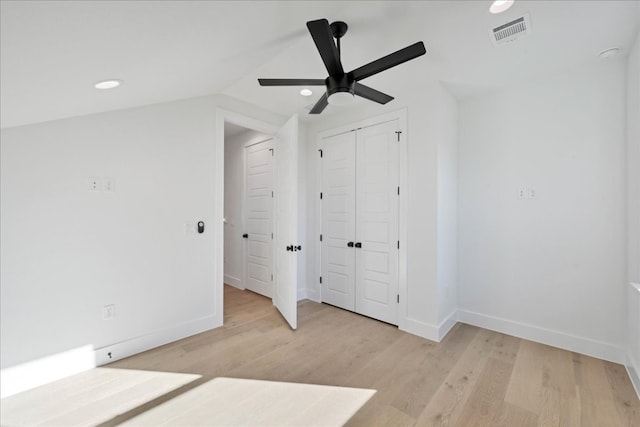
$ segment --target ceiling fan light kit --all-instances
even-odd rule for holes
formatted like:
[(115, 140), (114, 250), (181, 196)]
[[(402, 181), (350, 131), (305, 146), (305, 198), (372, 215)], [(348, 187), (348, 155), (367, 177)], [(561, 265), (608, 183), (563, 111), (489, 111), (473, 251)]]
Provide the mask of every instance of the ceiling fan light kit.
[(425, 54), (426, 52), (423, 42), (418, 42), (346, 73), (343, 68), (340, 57), (340, 39), (346, 34), (348, 27), (346, 23), (339, 21), (329, 24), (326, 18), (307, 22), (307, 26), (329, 75), (326, 79), (269, 79), (259, 78), (258, 81), (261, 86), (325, 86), (326, 91), (310, 111), (310, 114), (320, 114), (328, 104), (335, 105), (346, 105), (352, 103), (356, 95), (384, 105), (395, 98), (360, 83), (359, 81), (393, 67)]

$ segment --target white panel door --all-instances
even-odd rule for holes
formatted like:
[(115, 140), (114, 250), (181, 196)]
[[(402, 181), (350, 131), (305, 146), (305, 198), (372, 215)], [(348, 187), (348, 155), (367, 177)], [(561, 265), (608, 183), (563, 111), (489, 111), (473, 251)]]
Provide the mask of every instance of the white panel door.
[(297, 231), (298, 171), (298, 117), (294, 114), (276, 134), (274, 142), (276, 171), (275, 190), (276, 211), (275, 232), (275, 263), (274, 292), (273, 301), (275, 305), (293, 329), (297, 328), (297, 259), (299, 252)]
[(397, 302), (398, 286), (398, 212), (399, 208), (398, 185), (398, 145), (396, 132), (399, 127), (397, 120), (357, 130), (356, 139), (356, 247), (355, 251), (356, 261), (356, 312), (393, 324), (398, 324), (398, 306)]
[(354, 248), (355, 236), (355, 170), (356, 131), (353, 131), (325, 139), (322, 145), (322, 198), (321, 202), (322, 230), (321, 255), (322, 265), (322, 301), (351, 311), (355, 311), (355, 252)]
[(273, 294), (272, 287), (272, 263), (273, 201), (272, 192), (273, 184), (272, 175), (273, 141), (269, 140), (245, 147), (245, 163), (246, 167), (245, 184), (245, 234), (246, 244), (245, 275), (246, 279), (245, 288), (271, 298)]

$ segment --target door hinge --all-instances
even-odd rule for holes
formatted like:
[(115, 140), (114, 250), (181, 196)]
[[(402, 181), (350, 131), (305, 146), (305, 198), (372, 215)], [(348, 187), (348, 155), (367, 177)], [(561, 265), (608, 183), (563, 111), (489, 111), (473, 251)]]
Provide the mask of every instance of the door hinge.
[(397, 136), (397, 142), (400, 142), (400, 136), (402, 132), (403, 131), (395, 131), (395, 132)]
[(399, 303), (399, 294), (397, 294), (397, 303)]
[(321, 233), (320, 236), (320, 241), (323, 241), (323, 237)]
[(274, 195), (274, 191), (271, 192), (271, 196), (273, 199)]
[(271, 239), (275, 238), (274, 237), (274, 233), (271, 233)]
[(274, 149), (273, 148), (269, 148), (269, 152), (270, 150), (272, 157), (274, 154)]
[(397, 249), (400, 249), (400, 244), (398, 239), (397, 244)]
[(319, 277), (319, 282), (322, 283), (322, 276)]
[(273, 274), (271, 274), (271, 281), (273, 281)]
[(320, 199), (323, 199), (323, 194), (324, 193), (320, 192)]
[(320, 154), (321, 159), (323, 156), (323, 150), (321, 149), (318, 150)]
[(400, 195), (400, 188), (398, 185), (397, 190), (397, 195)]

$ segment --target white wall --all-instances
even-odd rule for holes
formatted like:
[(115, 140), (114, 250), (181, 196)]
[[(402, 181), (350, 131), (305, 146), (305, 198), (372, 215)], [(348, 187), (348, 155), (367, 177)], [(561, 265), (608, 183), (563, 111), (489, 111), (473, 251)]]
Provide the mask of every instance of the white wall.
[(245, 146), (265, 140), (270, 136), (248, 129), (244, 132), (225, 139), (225, 159), (224, 172), (225, 180), (224, 213), (226, 220), (224, 228), (224, 277), (225, 283), (235, 286), (241, 289), (245, 289), (243, 268), (244, 270), (244, 240), (241, 235), (246, 232), (244, 228), (244, 202)]
[[(213, 271), (216, 205), (221, 203), (222, 194), (216, 195), (216, 151), (216, 107), (222, 107), (277, 125), (284, 123), (284, 118), (225, 96), (213, 96), (6, 129), (1, 132), (1, 311), (1, 358), (2, 368), (87, 345), (100, 349), (112, 349), (114, 359), (135, 351), (220, 325), (222, 321), (220, 283), (222, 272)], [(110, 178), (115, 186), (113, 192), (89, 192), (90, 177)], [(205, 234), (185, 233), (185, 223), (194, 223), (200, 219), (206, 222)], [(102, 321), (102, 307), (107, 304), (115, 304), (115, 320)], [(99, 362), (107, 356), (98, 351)]]
[(628, 182), (628, 278), (630, 282), (635, 282), (635, 285), (631, 284), (629, 288), (628, 338), (629, 344), (629, 353), (627, 363), (637, 391), (640, 397), (640, 32), (636, 38), (634, 46), (628, 57), (627, 70), (627, 160)]
[[(448, 92), (436, 82), (430, 82), (418, 75), (411, 75), (407, 72), (407, 77), (395, 81), (411, 81), (411, 85), (394, 85), (394, 95), (396, 99), (385, 106), (380, 106), (363, 100), (357, 107), (347, 107), (337, 115), (328, 110), (329, 115), (316, 118), (308, 127), (307, 140), (308, 222), (308, 236), (319, 236), (318, 211), (319, 178), (318, 170), (317, 133), (403, 108), (408, 108), (408, 188), (402, 189), (401, 194), (408, 198), (408, 242), (401, 242), (408, 255), (407, 294), (401, 303), (406, 305), (407, 320), (400, 323), (400, 327), (413, 333), (433, 339), (440, 339), (439, 326), (443, 318), (450, 313), (448, 303), (440, 308), (438, 300), (439, 287), (438, 280), (454, 280), (455, 271), (438, 276), (438, 267), (455, 265), (455, 260), (438, 258), (439, 241), (438, 231), (451, 232), (450, 224), (440, 226), (438, 212), (439, 166), (438, 147), (455, 147), (456, 124), (455, 117), (456, 103)], [(308, 292), (311, 297), (319, 298), (319, 270), (317, 248), (313, 244), (307, 254), (308, 278)], [(455, 167), (454, 151), (449, 149), (449, 154), (444, 156), (450, 170)], [(455, 298), (454, 283), (447, 282), (452, 289), (451, 294)], [(451, 252), (450, 248), (440, 245), (441, 249)], [(443, 179), (442, 190), (449, 186)], [(455, 201), (447, 208), (454, 209)], [(447, 172), (442, 177), (452, 176)], [(329, 109), (338, 109), (329, 105)]]
[(457, 260), (457, 210), (458, 178), (458, 160), (457, 133), (458, 129), (457, 102), (447, 93), (443, 91), (439, 100), (442, 106), (440, 110), (441, 132), (438, 142), (438, 176), (437, 205), (438, 209), (437, 232), (438, 246), (437, 250), (438, 264), (437, 268), (438, 300), (439, 304), (438, 317), (438, 323), (448, 322), (442, 326), (444, 332), (455, 324), (458, 303), (457, 298), (458, 267)]
[(636, 39), (634, 46), (628, 57), (627, 74), (627, 144), (628, 194), (629, 200), (628, 207), (629, 223), (629, 266), (628, 273), (630, 282), (640, 282), (640, 32)]
[[(625, 338), (626, 248), (625, 205), (625, 59), (597, 63), (460, 103), (458, 228), (459, 298), (462, 320), (505, 332), (607, 359), (620, 361)], [(518, 199), (520, 186), (536, 190), (537, 199)]]

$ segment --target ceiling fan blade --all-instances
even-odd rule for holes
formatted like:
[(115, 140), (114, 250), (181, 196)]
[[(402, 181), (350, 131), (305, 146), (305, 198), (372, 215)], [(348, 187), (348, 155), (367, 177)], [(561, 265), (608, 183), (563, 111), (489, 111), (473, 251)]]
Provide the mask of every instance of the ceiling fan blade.
[(385, 104), (395, 98), (386, 94), (364, 85), (356, 82), (354, 85), (354, 94), (362, 97), (381, 104)]
[(366, 78), (385, 70), (401, 64), (417, 57), (425, 54), (426, 52), (423, 42), (418, 42), (414, 44), (383, 57), (360, 67), (348, 73), (350, 77), (352, 77), (355, 82)]
[(327, 107), (328, 103), (328, 97), (326, 91), (325, 94), (321, 97), (310, 111), (309, 114), (319, 114)]
[(261, 86), (325, 86), (325, 81), (322, 79), (269, 79), (259, 78), (258, 81)]
[(332, 31), (328, 22), (325, 18), (320, 20), (310, 21), (306, 24), (329, 74), (330, 75), (342, 75), (344, 72), (340, 59), (339, 53), (335, 44)]

